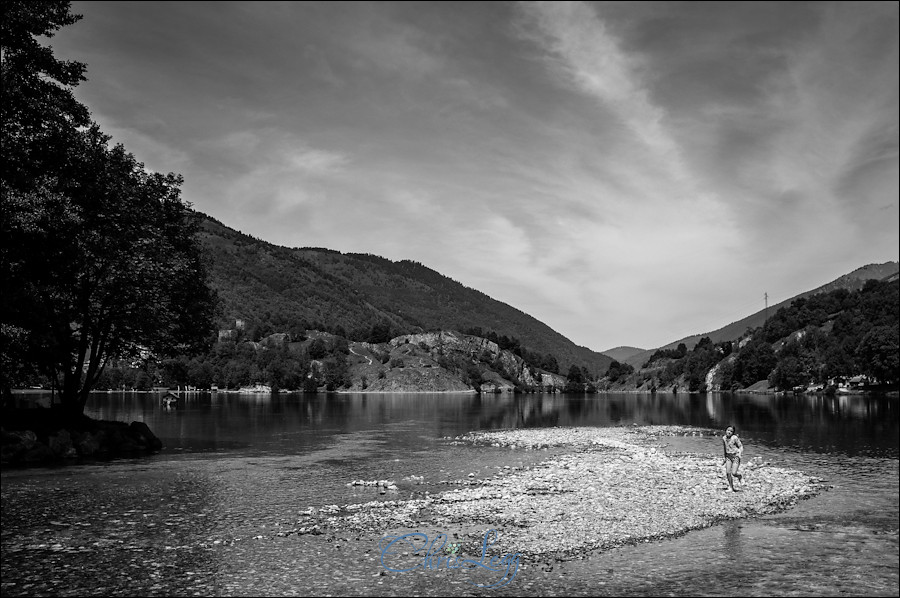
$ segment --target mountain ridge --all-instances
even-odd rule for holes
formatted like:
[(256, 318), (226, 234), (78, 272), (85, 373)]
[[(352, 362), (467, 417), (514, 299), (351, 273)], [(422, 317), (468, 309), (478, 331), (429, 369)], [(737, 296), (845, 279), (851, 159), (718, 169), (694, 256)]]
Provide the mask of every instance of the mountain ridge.
[(603, 354), (618, 362), (623, 363), (629, 358), (639, 353), (646, 351), (647, 350), (641, 348), (628, 346), (620, 346), (614, 348), (602, 351)]
[(487, 337), (491, 333), (527, 351), (556, 357), (562, 372), (572, 365), (587, 368), (593, 374), (603, 374), (612, 360), (608, 356), (578, 345), (529, 314), (447, 277), (421, 263), (410, 260), (394, 261), (368, 253), (347, 253), (325, 248), (279, 246), (242, 233), (204, 214), (200, 234), (211, 283), (221, 297), (223, 327), (236, 320), (247, 320), (260, 328), (259, 337), (274, 332), (311, 329), (330, 330), (359, 341), (376, 325), (388, 326), (393, 336), (438, 330), (476, 331)]
[(701, 339), (708, 336), (713, 343), (737, 339), (747, 328), (756, 328), (764, 323), (768, 314), (773, 314), (781, 308), (788, 306), (797, 299), (842, 288), (849, 290), (860, 290), (866, 281), (872, 279), (890, 281), (896, 279), (900, 273), (900, 266), (897, 262), (889, 261), (885, 263), (864, 265), (825, 284), (787, 299), (713, 331), (688, 336), (657, 348), (643, 351), (626, 358), (625, 362), (638, 370), (650, 357), (657, 350), (675, 349), (679, 344), (684, 343), (689, 351)]

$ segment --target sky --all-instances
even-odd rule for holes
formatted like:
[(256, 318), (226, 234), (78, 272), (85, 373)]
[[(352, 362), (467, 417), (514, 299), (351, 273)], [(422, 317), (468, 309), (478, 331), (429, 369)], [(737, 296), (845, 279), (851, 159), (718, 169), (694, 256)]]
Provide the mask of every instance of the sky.
[(101, 128), (152, 170), (184, 175), (183, 198), (228, 226), (278, 245), (316, 247), (414, 260), (541, 320), (578, 344), (600, 351), (623, 345), (652, 348), (729, 324), (770, 305), (831, 281), (865, 264), (897, 261), (900, 236), (898, 209), (898, 3), (762, 2), (291, 3), (105, 2), (73, 2), (73, 11), (85, 17), (48, 40), (58, 57), (86, 62), (88, 80), (75, 89)]

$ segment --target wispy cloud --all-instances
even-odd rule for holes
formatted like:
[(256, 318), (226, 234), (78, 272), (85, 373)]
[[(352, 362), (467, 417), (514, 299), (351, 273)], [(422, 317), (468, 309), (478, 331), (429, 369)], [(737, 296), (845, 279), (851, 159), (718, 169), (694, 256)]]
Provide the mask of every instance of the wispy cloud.
[(214, 197), (221, 206), (226, 206), (237, 217), (245, 221), (281, 217), (302, 212), (309, 218), (309, 212), (315, 208), (316, 199), (327, 193), (326, 189), (335, 177), (342, 175), (352, 164), (351, 158), (343, 152), (314, 147), (292, 132), (263, 127), (258, 129), (241, 130), (203, 140), (194, 145), (193, 155), (207, 166), (186, 182), (186, 187), (199, 196)]
[(253, 235), (288, 246), (314, 245), (416, 260), (540, 318), (577, 342), (598, 349), (620, 344), (653, 346), (736, 319), (752, 297), (790, 297), (870, 262), (898, 257), (898, 7), (896, 3), (349, 3), (225, 3), (212, 12), (206, 4), (185, 2), (162, 9), (154, 3), (80, 2), (85, 18), (53, 39), (61, 58), (87, 60), (90, 79), (76, 90), (106, 130), (151, 168), (185, 174), (184, 196), (199, 209)]
[(298, 147), (287, 151), (286, 162), (293, 168), (312, 175), (321, 175), (334, 174), (343, 170), (350, 162), (349, 158), (344, 154), (305, 147)]
[[(779, 251), (794, 253), (799, 261), (811, 263), (821, 259), (840, 260), (847, 253), (844, 245), (821, 231), (839, 231), (844, 238), (862, 236), (873, 249), (870, 255), (890, 255), (896, 234), (896, 222), (878, 214), (877, 206), (885, 207), (885, 197), (898, 197), (898, 129), (897, 8), (894, 4), (820, 4), (802, 36), (781, 40), (778, 50), (783, 57), (781, 68), (770, 70), (762, 83), (761, 103), (739, 106), (736, 118), (714, 121), (720, 150), (708, 165), (711, 173), (717, 165), (720, 172), (735, 176), (716, 176), (719, 189), (734, 191), (729, 207), (745, 225), (746, 235), (762, 248), (777, 240), (795, 240)], [(850, 259), (844, 267), (853, 268)]]
[(592, 96), (610, 110), (647, 146), (652, 149), (656, 159), (665, 160), (676, 177), (683, 178), (686, 174), (681, 163), (679, 146), (665, 126), (666, 111), (652, 101), (648, 90), (641, 80), (641, 65), (635, 54), (624, 51), (620, 42), (599, 17), (592, 6), (582, 2), (524, 2), (520, 4), (525, 17), (524, 34), (538, 41), (548, 51), (547, 60), (551, 67), (559, 69), (571, 83)]
[(222, 136), (205, 140), (201, 144), (207, 151), (211, 151), (222, 158), (229, 158), (235, 167), (245, 171), (250, 171), (264, 169), (267, 173), (278, 172), (297, 173), (309, 175), (325, 175), (339, 173), (350, 164), (349, 156), (340, 152), (311, 147), (306, 141), (287, 131), (280, 131), (270, 128), (262, 128), (254, 130), (244, 130), (232, 132)]

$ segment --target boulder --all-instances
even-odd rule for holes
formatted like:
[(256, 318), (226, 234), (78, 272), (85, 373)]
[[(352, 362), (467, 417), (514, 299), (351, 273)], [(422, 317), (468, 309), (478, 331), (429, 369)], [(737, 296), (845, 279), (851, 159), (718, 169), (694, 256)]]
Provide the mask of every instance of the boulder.
[(30, 450), (38, 443), (36, 434), (30, 430), (26, 430), (22, 431), (14, 431), (10, 434), (19, 438), (19, 441), (26, 450)]
[(30, 463), (47, 461), (53, 458), (54, 456), (49, 447), (41, 443), (36, 443), (24, 453), (22, 460)]
[(0, 449), (0, 460), (4, 463), (11, 463), (19, 461), (22, 456), (24, 455), (27, 450), (22, 442), (18, 442), (16, 443), (4, 443)]
[(100, 448), (100, 443), (99, 439), (89, 432), (82, 432), (80, 433), (76, 433), (74, 443), (77, 453), (81, 456), (92, 456), (99, 452)]
[(61, 457), (71, 457), (76, 456), (76, 453), (71, 436), (67, 430), (64, 429), (60, 430), (54, 435), (49, 436), (48, 441), (49, 449), (54, 456)]
[(139, 437), (149, 450), (156, 451), (161, 450), (163, 445), (159, 438), (155, 436), (146, 423), (142, 422), (134, 421), (129, 425), (129, 430), (133, 436), (135, 435)]
[(138, 441), (130, 435), (130, 431), (128, 426), (122, 422), (105, 422), (105, 428), (97, 435), (103, 438), (99, 438), (102, 452), (107, 452), (113, 455), (121, 453), (131, 453), (139, 451), (140, 447)]

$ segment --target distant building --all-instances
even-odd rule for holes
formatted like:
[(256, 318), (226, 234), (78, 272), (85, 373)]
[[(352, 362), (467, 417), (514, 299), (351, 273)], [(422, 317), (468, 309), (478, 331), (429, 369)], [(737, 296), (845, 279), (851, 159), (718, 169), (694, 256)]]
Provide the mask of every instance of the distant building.
[(219, 341), (235, 339), (238, 335), (238, 332), (245, 330), (246, 322), (242, 319), (236, 319), (235, 322), (234, 328), (230, 329), (219, 329), (218, 334), (218, 339)]

